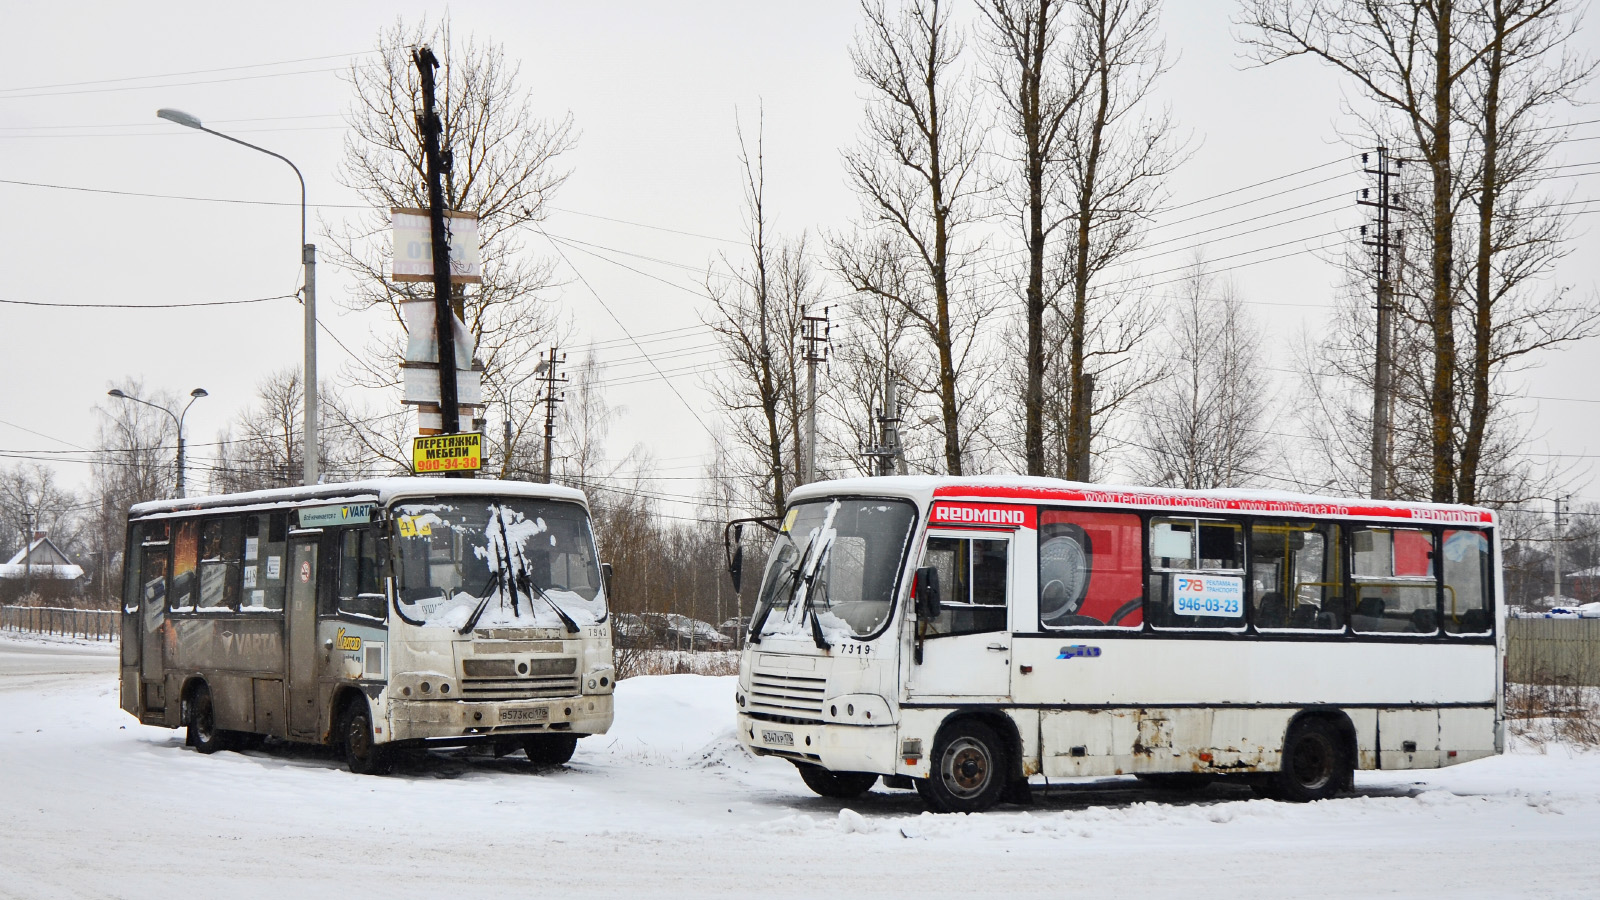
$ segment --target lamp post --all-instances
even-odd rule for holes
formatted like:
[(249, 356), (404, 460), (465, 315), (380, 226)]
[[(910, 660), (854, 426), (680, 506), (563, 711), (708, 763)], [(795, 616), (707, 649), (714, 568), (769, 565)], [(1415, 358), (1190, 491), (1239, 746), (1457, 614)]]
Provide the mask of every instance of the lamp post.
[(303, 176), (295, 164), (282, 155), (204, 126), (197, 117), (176, 109), (162, 108), (157, 111), (158, 117), (186, 127), (205, 132), (276, 158), (291, 166), (300, 182), (301, 194), (301, 234), (304, 287), (303, 295), (304, 317), (304, 414), (303, 483), (309, 486), (318, 482), (317, 428), (318, 418), (318, 400), (316, 350), (315, 246), (306, 240), (306, 191)]
[(185, 480), (185, 448), (183, 432), (183, 422), (190, 407), (200, 398), (208, 396), (208, 392), (199, 387), (190, 392), (191, 399), (181, 412), (176, 414), (166, 407), (137, 398), (118, 389), (107, 391), (109, 396), (142, 404), (164, 412), (175, 421), (176, 428), (176, 494), (179, 499), (186, 497)]

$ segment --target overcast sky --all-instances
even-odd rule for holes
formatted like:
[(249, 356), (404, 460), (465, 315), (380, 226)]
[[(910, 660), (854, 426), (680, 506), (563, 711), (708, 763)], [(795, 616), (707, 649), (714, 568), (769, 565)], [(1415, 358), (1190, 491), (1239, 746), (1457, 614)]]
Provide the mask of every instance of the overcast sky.
[[(294, 175), (277, 160), (155, 119), (156, 108), (174, 106), (295, 160), (308, 182), (314, 244), (327, 244), (318, 222), (338, 223), (356, 197), (336, 181), (349, 90), (339, 74), (395, 20), (441, 15), (445, 5), (346, 2), (78, 4), (9, 4), (10, 61), (0, 91), (0, 246), (8, 276), (0, 298), (67, 303), (159, 304), (291, 295), (299, 280), (297, 207), (157, 199), (60, 188), (286, 202), (298, 200)], [(558, 301), (582, 345), (604, 341), (610, 402), (628, 409), (608, 449), (615, 456), (641, 441), (655, 457), (664, 494), (692, 494), (710, 441), (694, 419), (717, 425), (698, 367), (718, 362), (707, 332), (691, 329), (645, 345), (678, 393), (657, 379), (583, 281), (640, 337), (697, 324), (704, 309), (701, 272), (718, 251), (737, 252), (742, 220), (734, 115), (765, 106), (769, 203), (785, 232), (840, 230), (856, 212), (837, 153), (857, 135), (863, 102), (846, 53), (860, 15), (854, 3), (504, 3), (449, 6), (456, 33), (501, 41), (541, 115), (573, 114), (582, 135), (546, 230), (597, 247), (589, 254), (568, 249)], [(0, 401), (0, 448), (8, 457), (78, 458), (93, 442), (105, 391), (132, 378), (181, 395), (201, 386), (211, 393), (190, 412), (186, 433), (196, 445), (214, 439), (268, 373), (300, 364), (301, 312), (291, 299), (187, 310), (80, 310), (0, 305), (0, 327), (13, 386)], [(1302, 59), (1264, 69), (1248, 67), (1232, 34), (1230, 1), (1169, 2), (1163, 22), (1176, 64), (1158, 90), (1197, 149), (1171, 182), (1172, 204), (1185, 203), (1344, 158), (1341, 80), (1327, 68)], [(1170, 220), (1212, 211), (1215, 217), (1166, 227), (1163, 240), (1299, 203), (1348, 195), (1302, 211), (1327, 214), (1203, 247), (1233, 278), (1268, 332), (1272, 365), (1286, 365), (1295, 334), (1318, 327), (1332, 302), (1338, 273), (1313, 252), (1257, 262), (1338, 242), (1365, 219), (1353, 198), (1365, 181), (1352, 162), (1173, 213)], [(1516, 386), (1530, 398), (1535, 454), (1600, 454), (1600, 393), (1593, 370), (1600, 338), (1544, 356)], [(324, 376), (337, 381), (351, 358), (388, 319), (340, 306), (350, 280), (326, 262), (319, 269), (319, 312), (339, 342), (323, 338), (319, 359)], [(1556, 281), (1588, 296), (1600, 289), (1592, 216), (1584, 216)], [(1600, 161), (1600, 124), (1579, 126), (1557, 162)], [(1184, 265), (1199, 239), (1170, 241), (1141, 265), (1146, 273)], [(1309, 186), (1249, 208), (1220, 210), (1286, 186)], [(87, 465), (57, 461), (64, 482), (83, 484)], [(1570, 181), (1577, 198), (1594, 196), (1599, 175)], [(1582, 33), (1587, 53), (1600, 49), (1593, 20)], [(1570, 111), (1569, 121), (1600, 119), (1593, 108)], [(535, 234), (527, 246), (547, 255), (551, 247)]]

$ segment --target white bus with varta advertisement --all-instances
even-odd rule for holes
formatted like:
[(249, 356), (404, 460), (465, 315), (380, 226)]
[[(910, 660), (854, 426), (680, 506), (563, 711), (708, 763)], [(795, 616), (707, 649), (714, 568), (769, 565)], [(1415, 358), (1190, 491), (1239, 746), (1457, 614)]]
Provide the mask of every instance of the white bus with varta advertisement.
[(609, 569), (598, 561), (586, 498), (576, 489), (496, 480), (394, 478), (139, 504), (130, 511), (122, 620), (121, 706), (147, 724), (187, 728), (187, 742), (203, 753), (257, 744), (266, 737), (335, 746), (355, 772), (382, 772), (398, 748), (489, 743), (499, 751), (521, 749), (539, 765), (564, 764), (582, 736), (605, 732), (612, 721), (614, 674), (606, 591)]
[[(976, 811), (1027, 792), (1028, 779), (1130, 775), (1175, 789), (1233, 777), (1267, 796), (1307, 802), (1351, 788), (1354, 769), (1434, 768), (1497, 754), (1503, 747), (1501, 688), (1504, 631), (1499, 542), (1491, 510), (1451, 505), (1338, 499), (1280, 493), (1108, 487), (1038, 478), (883, 477), (815, 483), (795, 490), (782, 518), (759, 521), (775, 533), (741, 665), (735, 701), (739, 739), (754, 753), (788, 758), (813, 790), (830, 797), (856, 797), (877, 782), (916, 789), (936, 811)], [(729, 568), (738, 582), (743, 549), (732, 548)], [(735, 542), (744, 524), (729, 523)]]

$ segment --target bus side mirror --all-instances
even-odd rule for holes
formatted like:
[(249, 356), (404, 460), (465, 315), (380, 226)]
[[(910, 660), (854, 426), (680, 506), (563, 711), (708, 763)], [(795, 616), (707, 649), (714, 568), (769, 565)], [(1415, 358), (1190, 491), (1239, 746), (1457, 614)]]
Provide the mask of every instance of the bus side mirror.
[(936, 567), (919, 567), (915, 572), (913, 582), (913, 596), (916, 614), (919, 621), (932, 621), (939, 617), (941, 599), (938, 572)]
[(612, 564), (603, 562), (601, 566), (602, 581), (603, 589), (609, 603), (612, 594), (611, 587), (613, 572), (613, 568)]
[(742, 544), (742, 524), (733, 525), (732, 533), (734, 545), (729, 559), (728, 570), (731, 579), (734, 592), (738, 594), (741, 588), (742, 578), (743, 551)]

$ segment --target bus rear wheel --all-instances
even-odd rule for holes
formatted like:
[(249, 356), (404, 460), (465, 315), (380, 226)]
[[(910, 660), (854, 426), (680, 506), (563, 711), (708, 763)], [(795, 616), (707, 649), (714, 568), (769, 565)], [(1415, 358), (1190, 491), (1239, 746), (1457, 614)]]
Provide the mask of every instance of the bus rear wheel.
[(569, 761), (575, 753), (578, 737), (571, 734), (532, 735), (524, 741), (524, 750), (530, 762), (541, 768), (549, 768), (563, 765)]
[(872, 773), (850, 772), (834, 772), (815, 765), (795, 763), (800, 775), (807, 787), (820, 796), (833, 799), (853, 799), (865, 793), (878, 781), (878, 776)]
[(186, 742), (202, 754), (210, 754), (229, 749), (233, 744), (231, 732), (218, 728), (216, 724), (215, 708), (207, 685), (201, 683), (194, 690), (189, 701), (189, 712), (186, 736)]
[(1333, 797), (1351, 780), (1353, 764), (1336, 729), (1324, 719), (1312, 719), (1298, 724), (1290, 731), (1285, 742), (1280, 770), (1269, 784), (1269, 795), (1292, 802), (1309, 802)]
[(388, 749), (376, 743), (374, 738), (370, 711), (363, 699), (354, 699), (347, 704), (340, 731), (341, 742), (347, 766), (354, 775), (380, 775), (389, 772), (392, 762)]
[(1009, 777), (1009, 766), (1005, 746), (993, 730), (978, 721), (960, 722), (944, 730), (935, 744), (930, 777), (917, 780), (916, 787), (923, 800), (936, 812), (967, 813), (985, 811), (997, 804), (1005, 792)]

